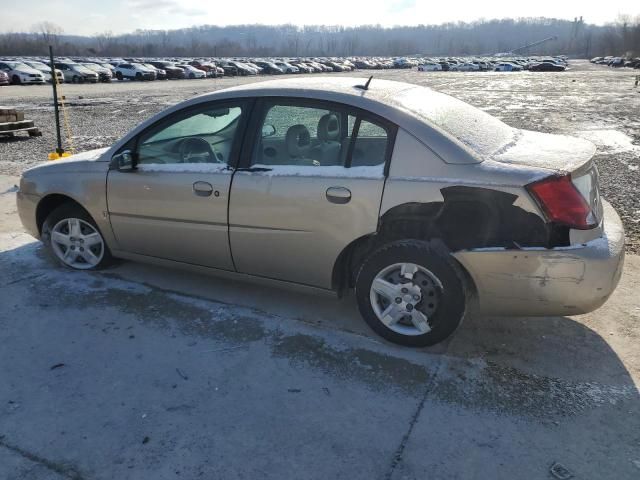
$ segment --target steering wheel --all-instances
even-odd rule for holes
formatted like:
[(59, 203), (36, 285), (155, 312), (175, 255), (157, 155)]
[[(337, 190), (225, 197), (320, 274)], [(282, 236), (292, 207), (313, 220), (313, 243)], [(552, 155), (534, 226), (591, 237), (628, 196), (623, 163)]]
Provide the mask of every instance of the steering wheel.
[(212, 147), (207, 141), (202, 138), (196, 137), (188, 137), (181, 141), (179, 147), (179, 158), (181, 163), (221, 163), (221, 161)]

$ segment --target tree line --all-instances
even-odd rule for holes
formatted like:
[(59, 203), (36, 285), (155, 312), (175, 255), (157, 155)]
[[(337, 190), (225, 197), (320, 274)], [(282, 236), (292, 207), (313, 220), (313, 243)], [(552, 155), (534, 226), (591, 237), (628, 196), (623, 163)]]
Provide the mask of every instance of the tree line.
[[(611, 55), (640, 56), (640, 16), (620, 15), (615, 22), (601, 26), (586, 23), (582, 18), (568, 20), (545, 18), (530, 18), (485, 20), (428, 25), (385, 27), (378, 25), (366, 25), (354, 27), (311, 25), (306, 26), (286, 25), (245, 25), (225, 26), (205, 25), (173, 30), (137, 30), (132, 33), (116, 35), (106, 31), (89, 37), (67, 34), (58, 26), (50, 22), (42, 22), (34, 26), (31, 32), (11, 32), (0, 34), (0, 55), (47, 55), (49, 45), (53, 45), (57, 55), (88, 56), (178, 57), (183, 56), (203, 57), (330, 56), (391, 56), (414, 55), (440, 56), (485, 55), (515, 51), (519, 54), (534, 55), (564, 54), (577, 57), (586, 57)], [(539, 45), (517, 50), (515, 49), (545, 39), (550, 39)]]

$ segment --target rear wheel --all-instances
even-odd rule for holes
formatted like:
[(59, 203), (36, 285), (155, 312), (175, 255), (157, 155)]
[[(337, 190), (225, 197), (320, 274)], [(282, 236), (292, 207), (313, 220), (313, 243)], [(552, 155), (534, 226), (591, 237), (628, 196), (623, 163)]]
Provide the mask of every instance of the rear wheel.
[(119, 72), (116, 72), (116, 76), (117, 80), (121, 81), (123, 80), (123, 76), (121, 72), (117, 71)]
[(12, 83), (16, 85), (17, 85), (21, 84), (21, 80), (19, 76), (17, 75), (13, 75), (12, 79)]
[(143, 77), (141, 73), (139, 72), (138, 71), (135, 75), (136, 80), (141, 81), (143, 80)]
[(104, 239), (96, 224), (84, 209), (72, 204), (65, 204), (55, 209), (45, 220), (42, 231), (43, 241), (57, 260), (65, 266), (77, 270), (101, 269), (111, 263), (112, 257)]
[(464, 280), (460, 268), (451, 257), (450, 252), (441, 241), (402, 240), (385, 245), (372, 253), (362, 265), (356, 279), (356, 295), (360, 312), (364, 319), (374, 331), (389, 341), (407, 346), (420, 347), (435, 344), (445, 339), (454, 332), (461, 322), (465, 312), (466, 301)]

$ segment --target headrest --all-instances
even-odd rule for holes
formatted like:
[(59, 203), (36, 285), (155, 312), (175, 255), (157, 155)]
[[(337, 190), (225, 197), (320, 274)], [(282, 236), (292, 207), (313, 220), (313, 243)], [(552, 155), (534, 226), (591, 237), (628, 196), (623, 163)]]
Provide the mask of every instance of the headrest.
[(285, 140), (286, 142), (286, 147), (288, 152), (291, 157), (304, 157), (309, 152), (311, 145), (310, 133), (306, 126), (299, 124), (290, 127), (287, 131)]
[(326, 114), (321, 117), (318, 123), (317, 132), (317, 136), (319, 140), (324, 141), (337, 141), (339, 137), (340, 130), (339, 125), (339, 120), (336, 114)]

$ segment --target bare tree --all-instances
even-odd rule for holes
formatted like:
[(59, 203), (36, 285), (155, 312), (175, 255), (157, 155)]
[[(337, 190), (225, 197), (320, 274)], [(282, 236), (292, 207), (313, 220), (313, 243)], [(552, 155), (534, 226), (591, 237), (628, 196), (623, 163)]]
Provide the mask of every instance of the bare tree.
[(32, 30), (40, 35), (45, 45), (49, 45), (58, 46), (60, 37), (64, 32), (62, 27), (52, 22), (48, 21), (43, 21), (32, 26)]

